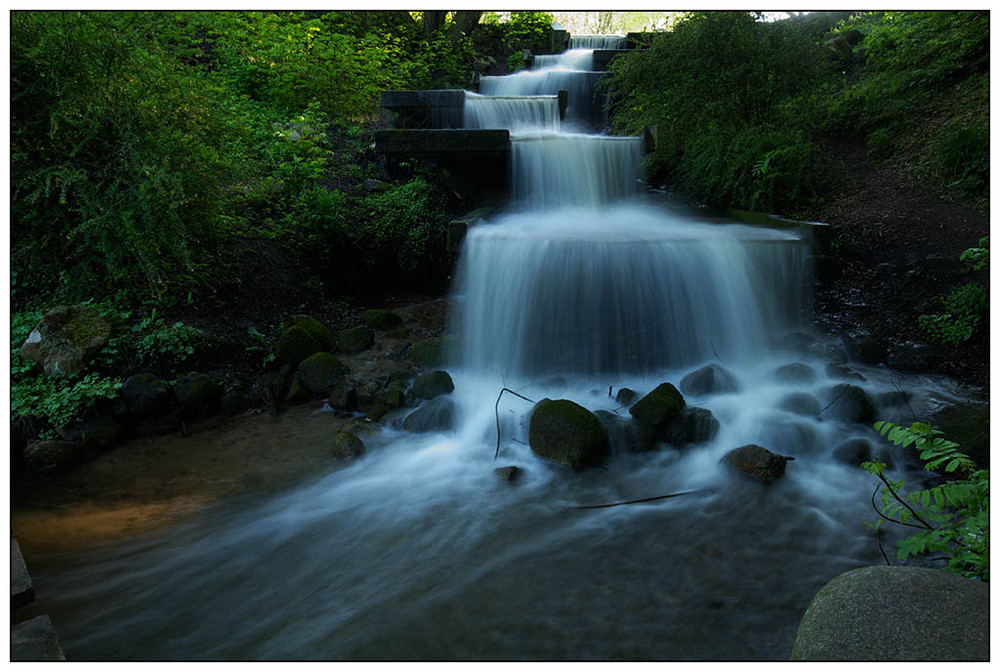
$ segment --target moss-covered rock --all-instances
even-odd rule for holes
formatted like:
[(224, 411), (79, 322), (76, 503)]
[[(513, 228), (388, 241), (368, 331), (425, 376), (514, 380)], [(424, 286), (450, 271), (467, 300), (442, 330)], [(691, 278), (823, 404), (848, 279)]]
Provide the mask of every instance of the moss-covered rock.
[(101, 415), (97, 415), (56, 430), (61, 438), (67, 441), (81, 444), (87, 450), (103, 450), (115, 445), (122, 437), (124, 433), (123, 426), (111, 417)]
[(440, 370), (436, 370), (421, 374), (414, 381), (412, 387), (412, 392), (416, 398), (428, 400), (441, 395), (451, 393), (454, 389), (454, 384), (450, 376), (446, 371)]
[(965, 402), (945, 407), (935, 413), (930, 419), (931, 425), (942, 431), (944, 437), (960, 444), (959, 450), (967, 454), (982, 468), (989, 468), (990, 447), (989, 436), (989, 403)]
[(370, 348), (374, 343), (374, 331), (370, 328), (366, 326), (359, 326), (341, 330), (338, 334), (338, 343), (340, 351), (348, 354), (361, 352)]
[(518, 480), (523, 471), (521, 468), (510, 464), (509, 466), (499, 467), (493, 470), (501, 480), (511, 482)]
[(178, 405), (178, 412), (183, 417), (204, 419), (215, 413), (223, 391), (221, 386), (204, 373), (189, 373), (177, 380), (174, 390)]
[(289, 321), (291, 326), (297, 326), (306, 330), (319, 344), (323, 350), (328, 350), (332, 349), (334, 336), (332, 331), (318, 320), (308, 315), (292, 315)]
[(153, 373), (145, 372), (130, 376), (125, 380), (116, 397), (114, 408), (114, 414), (116, 418), (125, 422), (129, 422), (152, 416), (162, 412), (168, 408), (174, 399), (173, 389)]
[(533, 452), (545, 459), (575, 468), (600, 464), (610, 453), (607, 433), (601, 422), (592, 412), (570, 400), (556, 400), (544, 399), (535, 406), (529, 422), (529, 446)]
[(629, 408), (629, 413), (641, 424), (647, 427), (662, 430), (679, 414), (686, 405), (684, 398), (680, 392), (670, 383), (662, 383)]
[(859, 661), (989, 661), (989, 584), (927, 567), (873, 566), (854, 569), (833, 578), (817, 592), (801, 619), (791, 654), (791, 660)]
[(398, 408), (405, 405), (405, 392), (399, 389), (388, 389), (379, 394), (378, 397), (379, 402), (387, 405), (392, 408)]
[(81, 444), (63, 440), (44, 440), (33, 442), (27, 446), (24, 453), (25, 464), (32, 470), (38, 472), (46, 472), (67, 469), (80, 463), (83, 458), (83, 450)]
[(685, 407), (668, 426), (665, 433), (665, 440), (674, 447), (679, 447), (711, 441), (719, 431), (720, 424), (709, 409), (692, 407)]
[(328, 396), (328, 404), (331, 408), (342, 411), (352, 411), (356, 409), (358, 404), (358, 394), (356, 381), (344, 378), (333, 385)]
[(403, 325), (403, 320), (401, 316), (388, 310), (380, 309), (371, 309), (364, 312), (362, 316), (362, 320), (366, 326), (379, 331), (388, 331)]
[(337, 381), (349, 373), (349, 368), (332, 354), (325, 352), (318, 352), (308, 357), (299, 364), (298, 371), (298, 376), (304, 388), (313, 394), (319, 396), (327, 394)]
[(45, 374), (52, 376), (67, 376), (79, 374), (106, 344), (111, 332), (111, 325), (85, 305), (72, 306), (58, 306), (49, 311), (32, 331), (20, 349), (20, 355), (25, 359), (40, 362)]
[(340, 459), (353, 459), (362, 456), (366, 451), (364, 443), (360, 438), (350, 432), (342, 431), (334, 437), (332, 445), (332, 452), (334, 456)]
[(445, 364), (448, 351), (451, 345), (451, 337), (443, 336), (442, 337), (430, 338), (414, 342), (411, 347), (410, 354), (410, 361), (418, 366), (429, 367), (439, 367)]
[(371, 422), (378, 422), (391, 411), (393, 410), (393, 407), (381, 402), (378, 402), (371, 406), (366, 416)]
[(292, 367), (296, 367), (304, 360), (310, 356), (325, 349), (318, 340), (311, 335), (306, 329), (300, 326), (294, 325), (285, 329), (279, 337), (275, 350), (275, 359), (280, 364), (286, 364)]
[(778, 455), (756, 444), (749, 444), (730, 451), (722, 458), (722, 462), (742, 472), (757, 478), (768, 481), (777, 479), (784, 475), (787, 462), (795, 458), (786, 457)]

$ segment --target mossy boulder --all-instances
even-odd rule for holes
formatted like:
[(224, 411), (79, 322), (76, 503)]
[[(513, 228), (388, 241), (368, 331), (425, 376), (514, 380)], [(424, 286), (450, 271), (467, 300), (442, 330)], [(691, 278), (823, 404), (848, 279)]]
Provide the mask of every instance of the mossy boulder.
[(973, 458), (981, 468), (989, 468), (990, 447), (989, 436), (989, 403), (963, 402), (942, 408), (929, 418), (932, 426), (942, 431), (944, 437), (960, 444), (959, 450)]
[(339, 379), (349, 373), (349, 368), (337, 358), (328, 352), (318, 352), (308, 357), (299, 364), (297, 373), (303, 387), (313, 394), (318, 396), (327, 394)]
[(637, 392), (627, 387), (622, 387), (616, 394), (615, 399), (617, 403), (623, 406), (628, 406), (634, 403), (639, 396)]
[(364, 443), (360, 438), (350, 432), (342, 431), (335, 436), (332, 443), (332, 452), (334, 456), (340, 459), (353, 459), (362, 456), (366, 451)]
[(847, 422), (869, 424), (876, 420), (876, 409), (870, 398), (862, 388), (848, 384), (839, 384), (826, 391), (827, 406), (820, 412), (824, 418), (839, 420)]
[(280, 364), (286, 364), (292, 367), (297, 367), (303, 360), (316, 353), (327, 349), (302, 326), (293, 325), (285, 329), (279, 337), (275, 350), (275, 359)]
[(366, 326), (379, 331), (388, 331), (400, 327), (403, 323), (402, 317), (395, 313), (388, 310), (380, 309), (371, 309), (364, 312), (362, 316), (362, 320)]
[(323, 350), (328, 350), (332, 349), (334, 336), (332, 331), (318, 320), (308, 315), (293, 315), (290, 319), (290, 325), (300, 327), (306, 330), (319, 344)]
[(43, 440), (31, 443), (26, 448), (24, 454), (25, 464), (32, 470), (38, 472), (47, 472), (61, 470), (77, 465), (83, 460), (83, 447), (78, 443), (62, 440)]
[(398, 389), (389, 389), (382, 392), (378, 396), (378, 401), (392, 408), (398, 408), (405, 405), (405, 391)]
[(454, 384), (450, 376), (446, 371), (440, 370), (436, 370), (421, 374), (414, 381), (412, 387), (412, 392), (416, 398), (428, 400), (441, 395), (451, 393), (454, 389)]
[(366, 326), (359, 326), (341, 330), (338, 334), (338, 345), (340, 351), (349, 354), (361, 352), (371, 348), (374, 343), (374, 331), (370, 328)]
[(329, 394), (327, 403), (331, 408), (342, 411), (352, 411), (356, 409), (358, 404), (358, 394), (356, 381), (344, 378), (335, 383), (332, 387)]
[(790, 656), (792, 660), (840, 661), (988, 661), (990, 637), (989, 618), (989, 584), (936, 569), (900, 566), (871, 566), (850, 570), (830, 580), (816, 593), (801, 619)]
[(220, 385), (204, 373), (189, 373), (177, 380), (174, 391), (178, 406), (178, 412), (183, 417), (204, 419), (215, 413), (223, 391)]
[(683, 395), (670, 383), (662, 383), (629, 408), (629, 412), (648, 434), (648, 442), (655, 442), (671, 422), (679, 415), (686, 405)]
[(19, 351), (22, 358), (39, 362), (45, 374), (51, 376), (69, 376), (79, 374), (107, 342), (111, 332), (111, 325), (85, 305), (72, 306), (58, 306), (49, 311), (29, 334)]
[(445, 336), (440, 337), (430, 338), (414, 342), (411, 347), (410, 354), (410, 361), (418, 366), (429, 367), (439, 367), (445, 364), (448, 351), (451, 345), (451, 337)]
[(166, 410), (173, 403), (174, 395), (172, 388), (153, 373), (145, 372), (130, 376), (124, 382), (117, 395), (114, 406), (114, 414), (117, 419), (128, 422), (150, 417)]
[(102, 415), (96, 415), (56, 430), (63, 440), (81, 444), (86, 449), (106, 449), (117, 443), (123, 436), (124, 430), (121, 424), (111, 417)]
[(685, 407), (668, 426), (665, 433), (665, 440), (674, 447), (679, 447), (711, 441), (717, 434), (721, 425), (709, 409), (692, 407)]
[(722, 462), (748, 475), (767, 481), (772, 481), (784, 475), (787, 462), (795, 458), (778, 455), (756, 444), (749, 444), (730, 451), (722, 458)]
[(544, 459), (575, 468), (600, 464), (610, 453), (607, 431), (597, 417), (587, 409), (569, 400), (556, 400), (544, 399), (535, 406), (529, 422), (529, 445), (532, 451)]
[(715, 364), (709, 364), (687, 375), (681, 380), (680, 389), (684, 394), (695, 395), (720, 394), (740, 391), (741, 385), (734, 375), (727, 370)]

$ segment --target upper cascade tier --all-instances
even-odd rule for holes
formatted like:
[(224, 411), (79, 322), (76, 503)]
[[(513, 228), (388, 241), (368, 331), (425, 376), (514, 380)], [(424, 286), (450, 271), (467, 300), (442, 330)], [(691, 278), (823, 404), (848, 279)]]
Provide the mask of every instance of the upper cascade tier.
[(507, 129), (513, 133), (536, 131), (558, 131), (561, 125), (557, 95), (531, 96), (486, 96), (467, 92), (464, 109), (464, 127), (471, 129)]
[(621, 49), (625, 48), (626, 40), (625, 36), (613, 35), (580, 35), (578, 36), (571, 36), (569, 45), (570, 49), (590, 49), (613, 50)]

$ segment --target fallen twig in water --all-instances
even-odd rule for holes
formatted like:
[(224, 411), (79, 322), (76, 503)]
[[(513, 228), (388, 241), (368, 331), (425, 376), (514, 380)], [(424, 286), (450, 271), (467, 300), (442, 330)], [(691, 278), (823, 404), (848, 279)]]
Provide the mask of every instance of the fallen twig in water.
[(689, 491), (685, 491), (647, 498), (595, 505), (583, 505), (567, 507), (567, 508), (575, 510), (609, 508), (619, 506), (650, 502), (701, 492), (700, 490), (693, 490)]
[(494, 460), (498, 458), (500, 446), (500, 433), (499, 410), (499, 404), (504, 392), (508, 392), (530, 403), (535, 403), (534, 400), (528, 398), (504, 386), (498, 396), (495, 406), (495, 411), (497, 435), (497, 442)]

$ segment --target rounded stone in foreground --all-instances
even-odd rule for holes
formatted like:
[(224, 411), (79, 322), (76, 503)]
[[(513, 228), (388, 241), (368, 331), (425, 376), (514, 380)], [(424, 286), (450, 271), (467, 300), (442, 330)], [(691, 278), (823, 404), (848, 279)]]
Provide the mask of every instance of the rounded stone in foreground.
[(989, 659), (989, 587), (984, 582), (929, 568), (872, 566), (851, 570), (836, 577), (822, 587), (812, 600), (800, 623), (791, 655), (792, 660), (859, 661), (985, 661)]
[(600, 420), (588, 410), (572, 401), (544, 399), (536, 405), (529, 423), (529, 445), (532, 451), (541, 457), (574, 468), (599, 464), (609, 455), (608, 435)]

